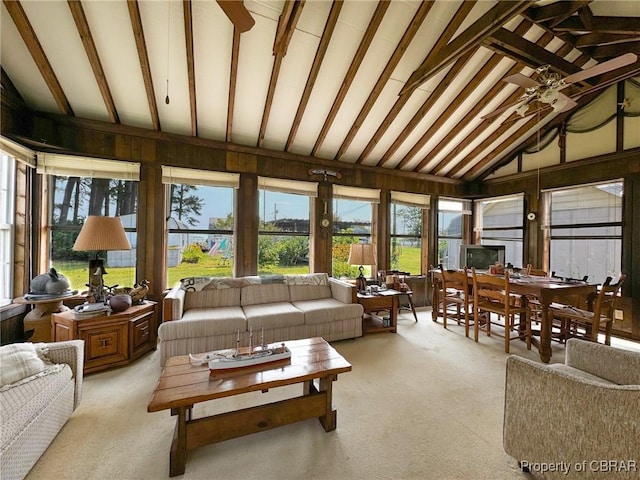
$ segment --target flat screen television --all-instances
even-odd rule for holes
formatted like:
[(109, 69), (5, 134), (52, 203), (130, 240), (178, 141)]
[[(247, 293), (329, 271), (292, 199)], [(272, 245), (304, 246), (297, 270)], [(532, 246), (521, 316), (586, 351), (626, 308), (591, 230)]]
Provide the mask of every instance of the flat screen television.
[(459, 254), (460, 268), (470, 268), (474, 267), (481, 270), (487, 270), (497, 262), (504, 264), (505, 262), (505, 245), (486, 245), (464, 244), (460, 246)]

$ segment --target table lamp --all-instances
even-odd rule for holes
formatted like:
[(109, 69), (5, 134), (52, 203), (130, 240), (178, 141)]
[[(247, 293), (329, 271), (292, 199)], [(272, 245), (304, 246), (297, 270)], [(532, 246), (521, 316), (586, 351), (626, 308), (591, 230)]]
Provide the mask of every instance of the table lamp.
[(131, 246), (128, 240), (123, 226), (121, 220), (117, 217), (93, 216), (88, 216), (85, 221), (73, 247), (73, 251), (96, 251), (95, 259), (90, 259), (89, 264), (89, 295), (93, 297), (96, 302), (105, 302), (103, 275), (107, 273), (104, 267), (104, 260), (98, 257), (100, 251), (130, 250)]
[(356, 284), (358, 291), (362, 292), (366, 290), (367, 283), (363, 273), (363, 265), (370, 265), (372, 266), (376, 264), (376, 259), (374, 244), (365, 244), (359, 243), (350, 245), (350, 251), (348, 261), (349, 265), (359, 265), (359, 275), (356, 280)]

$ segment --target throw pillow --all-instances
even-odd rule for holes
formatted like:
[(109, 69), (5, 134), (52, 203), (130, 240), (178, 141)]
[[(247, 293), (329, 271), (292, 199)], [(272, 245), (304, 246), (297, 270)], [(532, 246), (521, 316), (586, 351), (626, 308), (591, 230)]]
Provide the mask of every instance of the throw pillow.
[(0, 387), (11, 384), (40, 373), (45, 370), (46, 364), (39, 356), (35, 345), (31, 343), (18, 343), (7, 345), (0, 347)]

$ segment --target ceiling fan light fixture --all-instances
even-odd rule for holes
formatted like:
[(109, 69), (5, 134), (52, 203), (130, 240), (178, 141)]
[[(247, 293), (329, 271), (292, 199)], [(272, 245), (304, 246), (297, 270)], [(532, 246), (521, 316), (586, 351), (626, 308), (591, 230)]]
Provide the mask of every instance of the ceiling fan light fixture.
[(524, 103), (518, 107), (515, 112), (521, 117), (523, 118), (525, 117), (528, 110), (528, 104)]

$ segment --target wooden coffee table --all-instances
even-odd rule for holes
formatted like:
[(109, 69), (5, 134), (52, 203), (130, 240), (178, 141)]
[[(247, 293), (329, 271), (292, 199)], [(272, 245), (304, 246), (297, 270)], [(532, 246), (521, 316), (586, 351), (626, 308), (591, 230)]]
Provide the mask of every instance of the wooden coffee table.
[[(332, 384), (340, 373), (351, 371), (351, 365), (321, 337), (284, 342), (292, 353), (291, 359), (258, 367), (252, 371), (243, 371), (211, 375), (207, 365), (191, 365), (188, 356), (169, 357), (148, 405), (148, 413), (169, 409), (172, 415), (178, 415), (170, 452), (170, 476), (182, 475), (185, 471), (187, 451), (203, 446), (293, 423), (316, 416), (327, 432), (336, 429), (337, 411), (332, 409)], [(197, 403), (255, 391), (266, 392), (270, 389), (296, 383), (303, 384), (302, 395), (292, 398), (257, 406), (196, 419), (192, 418), (192, 407)]]

